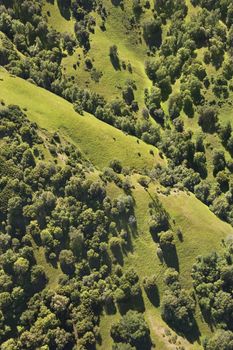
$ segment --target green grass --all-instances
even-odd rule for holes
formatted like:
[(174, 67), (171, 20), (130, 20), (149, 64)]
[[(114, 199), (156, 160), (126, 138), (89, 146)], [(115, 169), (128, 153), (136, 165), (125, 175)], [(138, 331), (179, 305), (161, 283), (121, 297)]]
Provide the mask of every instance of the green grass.
[(50, 3), (45, 0), (43, 7), (43, 12), (48, 18), (48, 24), (52, 27), (59, 32), (63, 33), (66, 32), (72, 34), (74, 34), (74, 25), (75, 21), (71, 18), (69, 20), (64, 17), (61, 13), (57, 4), (57, 0), (55, 0), (55, 4)]
[[(148, 145), (141, 141), (138, 143), (135, 137), (125, 135), (124, 133), (86, 113), (82, 116), (74, 111), (72, 104), (61, 98), (20, 78), (10, 76), (4, 69), (0, 69), (0, 83), (1, 99), (7, 104), (15, 104), (26, 110), (26, 114), (30, 120), (37, 123), (40, 127), (45, 128), (50, 132), (58, 131), (71, 142), (74, 143), (93, 164), (100, 168), (107, 166), (112, 159), (116, 158), (120, 160), (124, 166), (134, 167), (140, 169), (147, 167), (151, 168), (156, 163), (166, 163), (158, 156), (158, 151), (155, 147)], [(154, 152), (154, 156), (150, 154), (151, 148)]]
[(45, 257), (45, 252), (43, 247), (38, 247), (34, 242), (33, 245), (34, 253), (37, 264), (43, 266), (48, 280), (47, 288), (56, 289), (59, 285), (59, 278), (64, 275), (63, 274), (61, 270), (59, 264), (57, 267), (53, 267), (49, 262), (48, 263)]
[(179, 257), (179, 263), (181, 280), (185, 287), (190, 288), (191, 286), (191, 269), (196, 257), (199, 255), (204, 255), (215, 250), (219, 251), (222, 249), (221, 240), (226, 237), (226, 235), (233, 233), (233, 228), (228, 224), (219, 219), (210, 211), (208, 207), (199, 201), (193, 194), (181, 192), (174, 192), (168, 196), (160, 195), (159, 198), (170, 215), (175, 221), (174, 228), (176, 229), (180, 228), (183, 235), (183, 243), (176, 239), (177, 252)]

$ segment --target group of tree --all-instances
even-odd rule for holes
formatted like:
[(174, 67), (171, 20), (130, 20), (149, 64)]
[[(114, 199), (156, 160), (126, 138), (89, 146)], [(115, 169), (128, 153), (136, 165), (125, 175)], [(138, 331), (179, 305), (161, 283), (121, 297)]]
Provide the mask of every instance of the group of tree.
[[(137, 274), (133, 269), (123, 271), (119, 264), (123, 264), (123, 253), (129, 246), (129, 234), (137, 229), (133, 200), (128, 192), (112, 200), (107, 196), (106, 184), (115, 179), (104, 176), (96, 181), (88, 179), (89, 166), (76, 148), (65, 141), (56, 133), (50, 136), (42, 137), (43, 133), (35, 123), (30, 123), (23, 112), (16, 106), (0, 107), (1, 124), (1, 144), (0, 159), (1, 163), (0, 200), (1, 204), (0, 217), (0, 250), (1, 255), (0, 268), (0, 321), (1, 325), (0, 340), (2, 349), (35, 349), (42, 347), (53, 349), (72, 349), (78, 340), (80, 349), (92, 349), (100, 338), (99, 321), (103, 307), (108, 312), (115, 312), (115, 303), (120, 308), (124, 308), (131, 303), (142, 303), (142, 293)], [(128, 343), (137, 348), (149, 340), (149, 330), (141, 314), (128, 314), (132, 321), (132, 329), (129, 322), (129, 330), (133, 340)], [(55, 268), (54, 273), (61, 273), (57, 288), (50, 287), (50, 277), (47, 270), (48, 265)], [(117, 176), (123, 169), (119, 162), (112, 161), (110, 170)], [(40, 248), (40, 254), (44, 255), (46, 263), (38, 264), (35, 247)], [(64, 164), (58, 166), (56, 161), (59, 154), (63, 154)], [(111, 332), (118, 342), (117, 329)], [(136, 330), (141, 323), (141, 336)], [(126, 341), (122, 335), (120, 343)], [(131, 332), (135, 328), (135, 335)]]

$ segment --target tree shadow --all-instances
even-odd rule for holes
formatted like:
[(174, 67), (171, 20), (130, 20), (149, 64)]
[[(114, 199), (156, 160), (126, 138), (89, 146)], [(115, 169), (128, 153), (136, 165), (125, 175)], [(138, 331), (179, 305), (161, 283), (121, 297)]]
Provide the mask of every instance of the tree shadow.
[(145, 306), (143, 298), (141, 293), (137, 296), (131, 297), (131, 298), (124, 302), (119, 302), (118, 304), (118, 308), (121, 315), (125, 315), (129, 310), (134, 310), (140, 312), (144, 312), (145, 310)]
[(164, 261), (168, 267), (174, 268), (178, 273), (179, 271), (179, 262), (176, 248), (174, 245), (173, 247), (163, 248), (163, 255)]
[(150, 233), (152, 238), (155, 243), (159, 243), (159, 230), (157, 230), (153, 228), (150, 227)]
[(111, 300), (111, 301), (106, 304), (105, 303), (104, 309), (106, 313), (106, 314), (111, 315), (112, 315), (116, 314), (117, 310), (115, 304), (113, 300)]
[(121, 0), (111, 0), (112, 4), (115, 6), (120, 6), (121, 4)]
[(110, 273), (112, 269), (112, 261), (107, 250), (105, 251), (103, 251), (101, 255), (101, 262), (108, 267), (108, 272)]
[(148, 336), (137, 346), (136, 347), (137, 350), (151, 350), (152, 346), (152, 343), (150, 335), (148, 333)]
[(145, 32), (143, 36), (146, 43), (149, 47), (151, 51), (154, 48), (159, 48), (161, 46), (162, 42), (162, 32), (161, 28), (156, 26), (156, 27), (151, 29), (151, 31), (148, 36)]
[(125, 231), (127, 236), (124, 244), (122, 248), (124, 254), (127, 255), (129, 251), (130, 252), (132, 253), (133, 251), (133, 245), (130, 231), (128, 229), (127, 227)]
[(64, 19), (65, 18), (66, 20), (70, 20), (71, 16), (71, 14), (69, 0), (67, 5), (64, 5), (64, 1), (60, 0), (57, 0), (57, 3), (60, 13)]
[(115, 56), (111, 55), (110, 54), (110, 59), (113, 67), (114, 67), (115, 70), (121, 70), (120, 60), (119, 60), (118, 56), (114, 55)]
[(201, 335), (198, 325), (195, 319), (193, 319), (193, 325), (190, 329), (190, 330), (183, 333), (184, 337), (191, 343), (194, 343), (196, 340), (200, 345), (200, 341), (199, 339)]
[(160, 84), (161, 94), (161, 98), (163, 102), (167, 101), (167, 100), (169, 96), (172, 92), (172, 90), (171, 86), (168, 85), (168, 84), (165, 86), (162, 85), (165, 83), (161, 82)]
[(180, 242), (182, 243), (184, 241), (184, 237), (182, 232), (180, 230), (178, 233), (177, 231), (177, 236)]
[(160, 298), (159, 291), (157, 285), (152, 286), (149, 290), (147, 290), (145, 289), (146, 294), (151, 303), (156, 307), (159, 307), (160, 305)]
[(114, 257), (121, 266), (123, 266), (124, 262), (123, 253), (121, 248), (120, 246), (118, 247), (114, 247), (114, 249), (112, 249), (112, 253)]
[(192, 326), (186, 328), (188, 329), (184, 330), (181, 330), (181, 327), (180, 329), (179, 325), (174, 324), (174, 322), (167, 322), (169, 326), (170, 326), (172, 330), (182, 337), (186, 339), (192, 344), (197, 341), (199, 345), (201, 343), (200, 340), (200, 338), (201, 334), (197, 323), (194, 317), (192, 321)]
[(214, 323), (212, 319), (210, 311), (206, 310), (202, 307), (200, 306), (201, 313), (204, 320), (209, 326), (212, 332), (214, 329)]

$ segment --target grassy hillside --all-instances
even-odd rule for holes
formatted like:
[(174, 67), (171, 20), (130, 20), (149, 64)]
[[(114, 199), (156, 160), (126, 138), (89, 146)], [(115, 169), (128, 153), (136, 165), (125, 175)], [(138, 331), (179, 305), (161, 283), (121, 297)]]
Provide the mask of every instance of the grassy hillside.
[[(72, 105), (63, 99), (22, 79), (11, 76), (5, 70), (0, 69), (0, 79), (1, 99), (7, 104), (16, 104), (26, 111), (29, 119), (35, 122), (41, 127), (46, 129), (51, 132), (59, 131), (77, 146), (78, 146), (85, 156), (97, 166), (101, 168), (108, 166), (109, 162), (115, 158), (120, 160), (123, 166), (134, 167), (140, 169), (147, 167), (151, 168), (154, 164), (159, 163), (164, 164), (164, 162), (160, 157), (156, 148), (148, 145), (132, 136), (126, 135), (120, 131), (99, 120), (87, 113), (82, 116), (75, 112)], [(154, 156), (149, 152), (153, 150)]]
[[(203, 204), (191, 194), (178, 191), (173, 192), (169, 195), (160, 194), (161, 190), (156, 184), (150, 184), (148, 191), (137, 183), (137, 176), (133, 176), (131, 179), (134, 184), (133, 196), (135, 200), (135, 210), (138, 226), (138, 230), (136, 236), (132, 237), (132, 251), (127, 254), (124, 258), (125, 268), (134, 267), (142, 281), (145, 276), (149, 276), (153, 274), (157, 276), (156, 282), (158, 286), (160, 298), (163, 295), (164, 289), (163, 277), (166, 267), (160, 263), (156, 253), (157, 245), (153, 240), (149, 231), (149, 204), (157, 194), (170, 216), (174, 233), (179, 228), (183, 235), (183, 239), (182, 243), (176, 236), (177, 261), (171, 261), (171, 265), (179, 269), (182, 285), (188, 289), (192, 287), (191, 270), (192, 266), (198, 255), (205, 255), (215, 250), (220, 252), (222, 248), (221, 240), (225, 238), (228, 234), (233, 234), (233, 228), (219, 219)], [(167, 331), (169, 328), (161, 319), (159, 308), (155, 308), (144, 292), (143, 294), (145, 311), (146, 316), (151, 328), (151, 335), (159, 349), (176, 349), (179, 340), (185, 349), (200, 349), (199, 339), (195, 339), (194, 342), (187, 341), (185, 338), (179, 337), (175, 346), (169, 340), (174, 332), (170, 329), (171, 335)], [(103, 342), (99, 348), (102, 350), (111, 348), (112, 340), (109, 335), (109, 331), (113, 323), (120, 317), (119, 312), (115, 315), (105, 315), (101, 322)], [(201, 338), (202, 337), (211, 334), (211, 330), (203, 320), (198, 307), (196, 313), (196, 317)], [(117, 196), (120, 190), (116, 189), (110, 188), (108, 192), (110, 196)]]
[[(228, 236), (233, 237), (233, 132), (231, 126), (224, 128), (227, 122), (232, 122), (233, 83), (231, 25), (227, 1), (216, 0), (220, 11), (200, 0), (195, 8), (192, 0), (170, 1), (171, 8), (167, 8), (166, 2), (115, 0), (78, 1), (74, 2), (55, 0), (42, 0), (41, 7), (34, 1), (31, 7), (27, 3), (21, 9), (19, 0), (3, 1), (6, 7), (0, 6), (0, 61), (4, 68), (0, 66), (0, 159), (3, 163), (0, 185), (1, 208), (0, 217), (0, 254), (0, 281), (4, 282), (4, 288), (0, 286), (0, 317), (2, 304), (14, 305), (9, 320), (5, 306), (3, 338), (5, 342), (11, 335), (20, 345), (19, 350), (23, 350), (27, 339), (34, 344), (30, 349), (68, 349), (83, 349), (112, 350), (114, 342), (118, 342), (111, 333), (112, 325), (119, 321), (128, 310), (136, 310), (143, 314), (150, 330), (151, 339), (158, 350), (202, 350), (204, 338), (212, 337), (219, 326), (232, 332), (232, 311), (226, 300), (232, 299), (232, 278), (228, 279), (222, 272), (232, 273), (233, 249), (224, 239)], [(199, 267), (197, 281), (193, 273), (198, 256), (204, 256), (216, 251), (223, 258), (210, 268), (208, 276)], [(20, 299), (20, 289), (13, 290), (18, 282), (22, 289), (28, 290), (22, 309), (17, 304)], [(43, 287), (37, 301), (35, 280), (43, 276)], [(113, 159), (119, 160), (124, 169), (105, 169)], [(172, 267), (174, 281), (165, 283), (164, 277), (168, 267)], [(115, 54), (110, 57), (110, 47), (117, 46)], [(55, 322), (46, 327), (47, 315)], [(174, 309), (165, 316), (165, 305)], [(34, 303), (39, 305), (37, 311), (32, 311)], [(7, 105), (18, 105), (25, 114), (18, 109)], [(71, 143), (83, 155), (70, 148)], [(143, 346), (137, 345), (136, 350), (145, 350)], [(35, 333), (41, 341), (37, 345)], [(170, 293), (170, 300), (163, 302)], [(33, 314), (23, 315), (25, 310)], [(8, 350), (8, 343), (2, 350)]]

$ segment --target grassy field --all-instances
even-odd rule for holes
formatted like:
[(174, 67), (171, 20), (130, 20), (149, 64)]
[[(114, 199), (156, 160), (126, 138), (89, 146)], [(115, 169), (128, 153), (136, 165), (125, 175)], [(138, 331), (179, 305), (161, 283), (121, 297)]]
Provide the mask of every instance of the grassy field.
[(68, 16), (62, 15), (58, 8), (57, 1), (53, 4), (54, 3), (50, 3), (45, 0), (43, 6), (43, 13), (48, 16), (48, 20), (50, 25), (56, 30), (59, 32), (64, 33), (66, 32), (70, 34), (74, 34), (74, 20), (68, 15)]
[[(151, 168), (156, 163), (165, 163), (159, 156), (156, 148), (148, 145), (141, 141), (140, 142), (134, 137), (125, 135), (124, 133), (86, 113), (82, 116), (74, 111), (72, 104), (57, 96), (22, 79), (11, 76), (3, 69), (0, 69), (0, 88), (1, 94), (0, 98), (7, 104), (14, 104), (18, 105), (25, 110), (29, 119), (37, 123), (41, 127), (46, 129), (51, 132), (59, 131), (71, 142), (75, 144), (94, 165), (100, 168), (107, 166), (112, 159), (116, 158), (120, 160), (124, 166), (134, 167), (140, 169), (147, 167)], [(154, 155), (149, 154), (151, 149), (154, 151)]]

